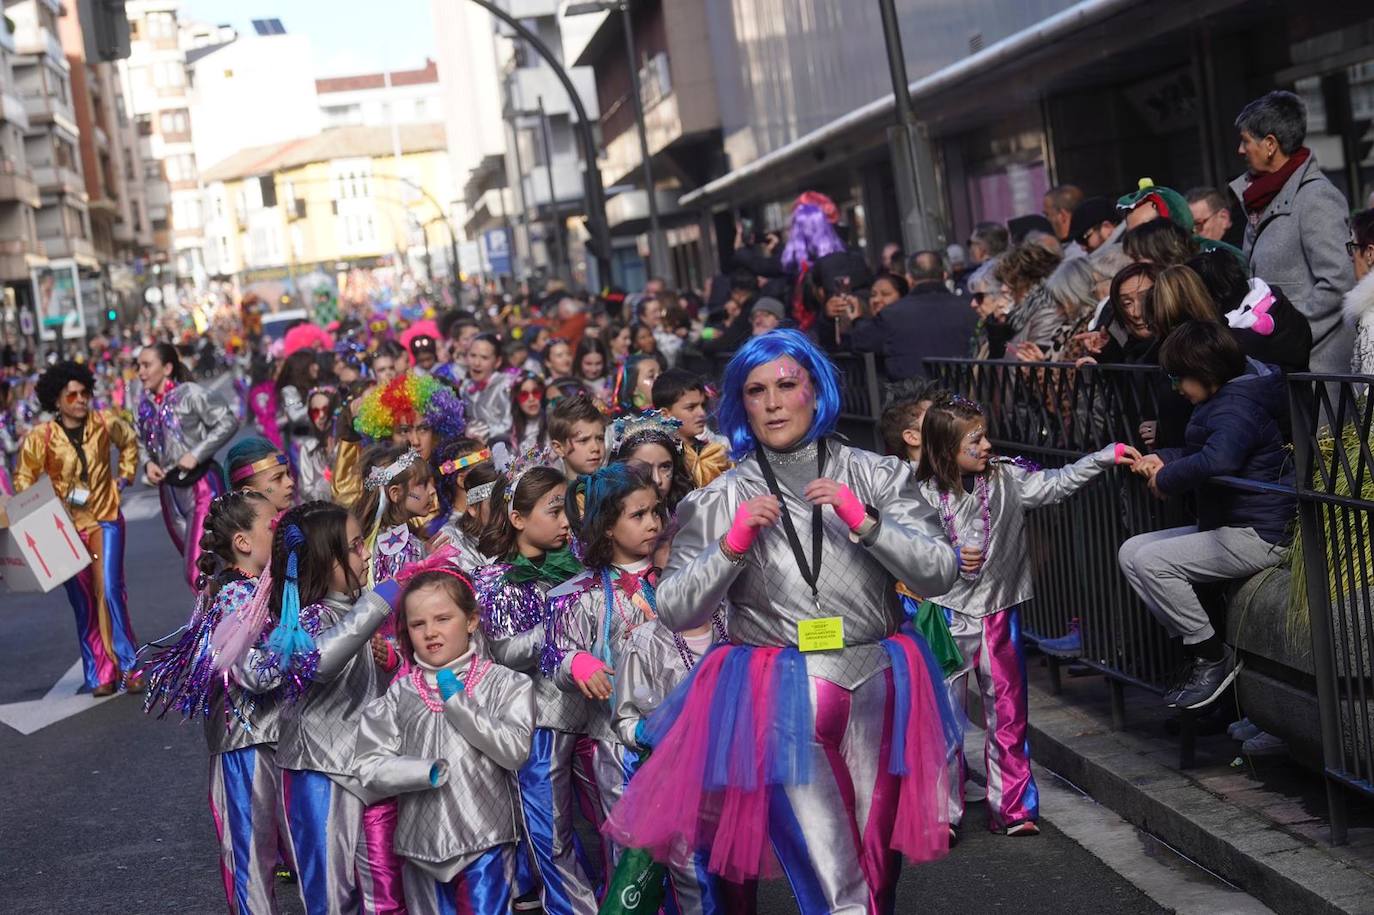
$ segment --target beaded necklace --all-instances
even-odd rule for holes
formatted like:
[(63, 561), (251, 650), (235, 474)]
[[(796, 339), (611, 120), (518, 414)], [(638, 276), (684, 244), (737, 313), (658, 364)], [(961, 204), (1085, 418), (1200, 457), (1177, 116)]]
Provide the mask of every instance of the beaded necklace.
[[(442, 713), (444, 709), (444, 702), (440, 691), (428, 683), (423, 669), (417, 665), (411, 668), (410, 677), (422, 701), (431, 712)], [(464, 680), (465, 692), (474, 689), (483, 678), (491, 667), (493, 662), (486, 659), (479, 659), (475, 654), (469, 664)]]
[[(609, 567), (602, 570), (602, 581), (606, 605), (602, 623), (601, 649), (598, 655), (607, 664), (611, 663), (610, 652), (612, 614), (618, 615), (625, 626), (623, 636), (627, 637), (636, 627), (649, 620), (656, 618), (656, 599), (654, 590), (646, 577), (641, 580), (640, 592), (643, 596), (645, 606), (636, 608), (644, 612), (643, 619), (634, 619), (618, 606), (615, 600), (615, 593)], [(635, 605), (632, 595), (631, 604)]]
[[(975, 477), (974, 494), (980, 502), (984, 536), (982, 551), (984, 557), (988, 557), (993, 538), (993, 534), (990, 515), (990, 486), (987, 473)], [(949, 492), (941, 489), (939, 495), (939, 511), (943, 527), (952, 545), (958, 546), (960, 541), (955, 523), (955, 512)]]
[[(673, 632), (672, 637), (680, 659), (686, 671), (690, 672), (696, 665), (697, 659), (680, 633)], [(711, 622), (715, 643), (725, 643), (728, 639), (721, 613), (718, 609), (712, 616)]]

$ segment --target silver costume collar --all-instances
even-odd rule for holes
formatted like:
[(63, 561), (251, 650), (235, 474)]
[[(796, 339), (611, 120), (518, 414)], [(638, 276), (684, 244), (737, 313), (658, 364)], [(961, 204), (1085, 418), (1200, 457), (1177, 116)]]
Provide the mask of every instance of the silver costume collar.
[(805, 463), (815, 463), (818, 455), (818, 441), (813, 441), (789, 451), (782, 452), (774, 451), (764, 446), (763, 451), (770, 464), (774, 466), (787, 466)]

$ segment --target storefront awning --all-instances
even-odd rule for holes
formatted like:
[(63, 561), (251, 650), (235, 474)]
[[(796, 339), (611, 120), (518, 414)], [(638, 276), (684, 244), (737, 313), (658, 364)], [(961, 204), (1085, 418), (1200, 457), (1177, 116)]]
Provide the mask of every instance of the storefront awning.
[[(1059, 42), (1079, 31), (1098, 24), (1132, 7), (1142, 5), (1145, 0), (1084, 0), (1028, 28), (1007, 37), (955, 63), (910, 83), (907, 89), (916, 105), (986, 73), (992, 68), (1017, 61), (1032, 51), (1054, 42)], [(678, 202), (684, 207), (704, 207), (738, 189), (742, 186), (834, 141), (871, 128), (873, 123), (892, 118), (895, 102), (893, 94), (889, 93), (682, 196)]]

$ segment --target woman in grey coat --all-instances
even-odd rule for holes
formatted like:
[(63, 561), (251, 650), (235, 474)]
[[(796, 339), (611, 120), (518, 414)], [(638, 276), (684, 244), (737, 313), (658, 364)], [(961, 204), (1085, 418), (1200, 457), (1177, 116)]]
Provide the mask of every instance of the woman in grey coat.
[(1303, 101), (1291, 92), (1275, 91), (1249, 103), (1234, 122), (1240, 132), (1240, 151), (1250, 169), (1231, 183), (1230, 187), (1243, 204), (1247, 219), (1243, 245), (1254, 275), (1281, 289), (1311, 324), (1313, 343), (1310, 366), (1313, 372), (1346, 372), (1350, 366), (1354, 332), (1342, 317), (1342, 297), (1354, 284), (1354, 274), (1344, 246), (1349, 239), (1349, 203), (1321, 171), (1314, 155), (1305, 145), (1306, 111)]

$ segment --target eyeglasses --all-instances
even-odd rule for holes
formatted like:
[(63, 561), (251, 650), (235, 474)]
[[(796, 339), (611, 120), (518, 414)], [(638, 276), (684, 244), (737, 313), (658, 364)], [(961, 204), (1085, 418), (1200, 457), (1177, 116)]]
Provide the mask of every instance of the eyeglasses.
[(1168, 374), (1167, 378), (1171, 387), (1174, 392), (1180, 392), (1183, 378), (1172, 374)]
[(1374, 247), (1374, 244), (1366, 243), (1361, 243), (1357, 241), (1348, 241), (1345, 246), (1346, 248), (1347, 254), (1353, 256), (1354, 254), (1367, 248)]

